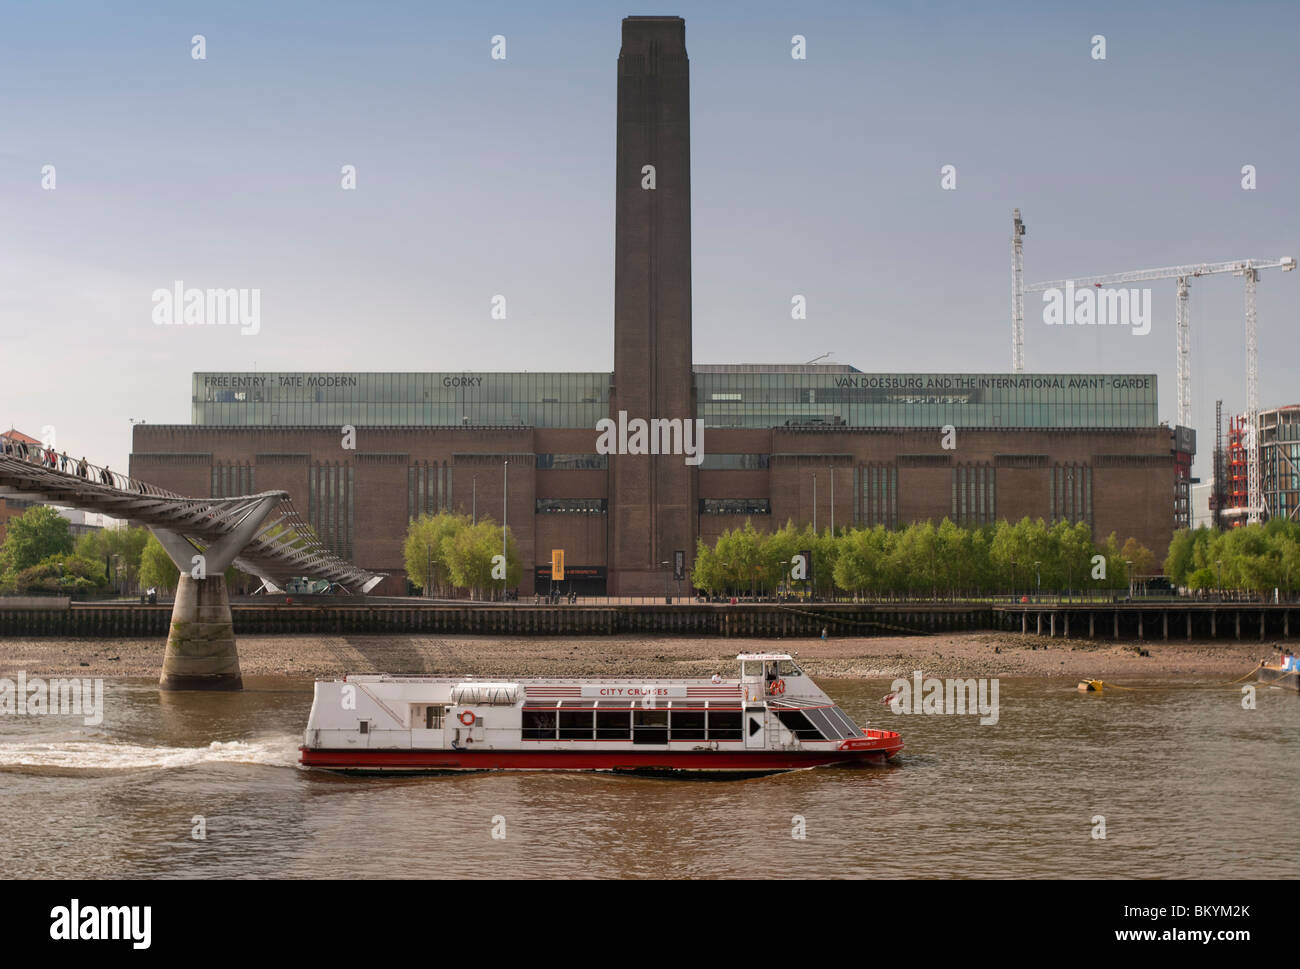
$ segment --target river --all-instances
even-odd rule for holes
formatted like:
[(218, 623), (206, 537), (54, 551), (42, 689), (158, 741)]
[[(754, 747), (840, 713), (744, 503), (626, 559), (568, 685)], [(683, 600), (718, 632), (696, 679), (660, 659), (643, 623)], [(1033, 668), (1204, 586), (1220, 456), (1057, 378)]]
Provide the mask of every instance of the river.
[(104, 723), (87, 727), (78, 716), (0, 716), (0, 836), (10, 877), (71, 878), (399, 877), (664, 877), (1037, 878), (1300, 878), (1300, 860), (1280, 835), (1294, 829), (1294, 806), (1300, 790), (1300, 696), (1260, 689), (1255, 710), (1243, 709), (1241, 687), (1209, 688), (1213, 680), (1166, 677), (1128, 681), (1144, 690), (1081, 694), (1063, 678), (1002, 678), (998, 723), (981, 726), (979, 716), (895, 715), (881, 701), (891, 682), (824, 678), (821, 685), (860, 723), (900, 730), (907, 748), (890, 767), (813, 770), (746, 780), (712, 781), (544, 773), (382, 778), (329, 775), (297, 768), (297, 747), (310, 705), (311, 684), (293, 678), (249, 678), (242, 694), (160, 693), (154, 679), (107, 680)]

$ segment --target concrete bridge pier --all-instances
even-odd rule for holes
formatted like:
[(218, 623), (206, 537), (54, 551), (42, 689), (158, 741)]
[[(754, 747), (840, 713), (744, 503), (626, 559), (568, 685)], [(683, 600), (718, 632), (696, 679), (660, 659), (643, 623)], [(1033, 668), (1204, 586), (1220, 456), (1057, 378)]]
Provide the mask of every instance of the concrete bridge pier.
[(200, 551), (183, 536), (166, 528), (150, 527), (181, 572), (173, 610), (160, 681), (162, 690), (197, 690), (236, 691), (242, 689), (242, 678), (233, 628), (233, 621), (224, 574), (240, 552), (256, 535), (264, 520), (278, 502), (280, 497), (272, 495), (257, 503), (233, 530)]
[(183, 572), (179, 580), (160, 681), (163, 690), (242, 690), (242, 680), (225, 577), (222, 572), (199, 580)]

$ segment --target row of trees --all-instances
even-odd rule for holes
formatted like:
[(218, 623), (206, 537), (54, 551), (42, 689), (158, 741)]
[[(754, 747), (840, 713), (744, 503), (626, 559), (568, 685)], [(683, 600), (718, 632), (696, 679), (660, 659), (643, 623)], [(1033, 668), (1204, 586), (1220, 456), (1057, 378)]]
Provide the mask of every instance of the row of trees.
[(478, 599), (519, 585), (522, 575), (522, 564), (513, 534), (505, 529), (507, 548), (505, 562), (501, 562), (503, 528), (487, 517), (474, 522), (466, 515), (443, 512), (435, 515), (425, 514), (410, 522), (404, 546), (405, 567), (410, 580), (431, 596), (450, 596), (461, 590), (468, 590), (472, 598)]
[[(940, 523), (914, 523), (898, 530), (876, 528), (813, 531), (809, 525), (799, 529), (791, 522), (773, 533), (758, 531), (748, 519), (743, 527), (725, 531), (712, 547), (700, 541), (693, 576), (695, 586), (712, 593), (770, 594), (784, 589), (825, 596), (841, 592), (861, 596), (952, 596), (1044, 591), (1048, 593), (1127, 589), (1131, 577), (1152, 575), (1157, 564), (1151, 551), (1130, 537), (1121, 545), (1113, 532), (1102, 544), (1094, 543), (1089, 525), (1061, 522), (1049, 527), (1042, 519), (965, 529), (946, 518)], [(795, 578), (791, 562), (798, 551), (812, 552), (812, 578)]]
[(1275, 589), (1288, 594), (1300, 592), (1300, 522), (1273, 520), (1266, 523), (1235, 528), (1220, 532), (1206, 527), (1175, 532), (1164, 566), (1165, 573), (1174, 584), (1196, 590), (1220, 589), (1270, 594)]
[[(154, 535), (146, 527), (98, 529), (73, 539), (69, 522), (48, 505), (35, 505), (7, 523), (5, 541), (0, 546), (0, 595), (27, 594), (103, 595), (113, 591), (131, 593), (152, 587), (167, 591), (175, 590), (180, 573)], [(240, 580), (253, 581), (232, 567), (226, 574), (228, 584)]]

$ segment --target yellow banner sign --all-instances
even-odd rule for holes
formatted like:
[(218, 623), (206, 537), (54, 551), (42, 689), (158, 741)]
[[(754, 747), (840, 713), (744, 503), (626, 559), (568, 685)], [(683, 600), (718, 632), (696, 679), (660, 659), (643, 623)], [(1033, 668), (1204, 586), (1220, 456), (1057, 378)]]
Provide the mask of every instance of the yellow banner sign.
[(552, 549), (552, 556), (551, 577), (553, 581), (562, 581), (564, 578), (564, 549)]

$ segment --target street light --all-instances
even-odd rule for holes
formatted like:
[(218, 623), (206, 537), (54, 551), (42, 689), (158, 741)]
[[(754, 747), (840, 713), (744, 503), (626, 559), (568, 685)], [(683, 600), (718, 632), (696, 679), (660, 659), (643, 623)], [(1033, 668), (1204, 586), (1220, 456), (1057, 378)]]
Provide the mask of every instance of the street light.
[(817, 534), (817, 475), (814, 471), (812, 474), (813, 488), (813, 514), (812, 521), (814, 533)]
[(1041, 598), (1041, 561), (1035, 561), (1034, 565), (1037, 578), (1036, 595)]
[(1221, 599), (1223, 595), (1223, 588), (1221, 576), (1222, 560), (1218, 559), (1216, 562), (1216, 583), (1220, 597)]
[(1134, 595), (1134, 586), (1131, 560), (1125, 560), (1126, 568), (1126, 573), (1128, 577), (1129, 593), (1129, 598), (1132, 599)]
[(476, 524), (476, 494), (477, 474), (475, 473), (472, 478), (472, 524)]
[(1015, 597), (1015, 592), (1016, 588), (1015, 583), (1015, 568), (1016, 564), (1014, 559), (1010, 559), (1011, 573), (1011, 593), (1013, 600)]
[(668, 570), (672, 567), (668, 561), (664, 561), (660, 563), (662, 568), (664, 569), (665, 583), (665, 598), (666, 604), (671, 604), (672, 601), (669, 588), (669, 574)]
[(508, 464), (508, 458), (503, 463), (503, 548), (502, 552), (503, 568), (503, 600), (504, 602), (508, 579), (507, 530)]

